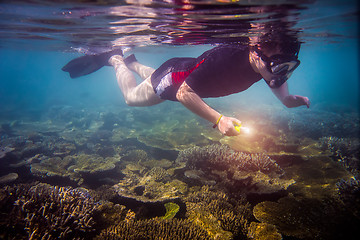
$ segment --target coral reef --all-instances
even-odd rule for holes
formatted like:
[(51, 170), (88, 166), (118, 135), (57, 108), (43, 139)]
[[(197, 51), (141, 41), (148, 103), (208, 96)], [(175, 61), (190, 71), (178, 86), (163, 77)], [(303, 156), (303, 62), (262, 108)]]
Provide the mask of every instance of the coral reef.
[(324, 137), (319, 140), (321, 145), (324, 150), (329, 150), (331, 153), (335, 161), (339, 162), (348, 170), (356, 176), (360, 177), (360, 158), (359, 160), (360, 152), (360, 143), (359, 138), (346, 138), (328, 137)]
[(347, 180), (341, 179), (338, 183), (337, 181), (336, 185), (340, 199), (349, 210), (351, 212), (360, 219), (360, 181), (353, 178), (349, 179), (351, 180)]
[(264, 223), (275, 225), (279, 232), (287, 236), (296, 237), (302, 239), (342, 239), (349, 233), (354, 233), (360, 220), (349, 214), (343, 210), (343, 205), (339, 202), (337, 202), (332, 199), (319, 199), (286, 197), (274, 202), (265, 201), (258, 204), (254, 207), (253, 212), (256, 219)]
[(195, 225), (191, 221), (179, 219), (163, 220), (156, 218), (155, 219), (132, 221), (124, 221), (119, 224), (102, 231), (95, 239), (97, 240), (108, 239), (120, 240), (123, 239), (149, 239), (153, 240), (158, 239), (188, 239), (201, 240), (214, 239), (209, 237), (206, 231)]
[(1, 229), (6, 225), (9, 236), (11, 236), (11, 231), (16, 231), (16, 229), (24, 229), (29, 239), (48, 239), (61, 238), (65, 239), (76, 238), (84, 238), (90, 233), (94, 231), (94, 221), (92, 216), (96, 209), (98, 204), (92, 200), (88, 193), (85, 189), (75, 189), (68, 187), (61, 187), (53, 186), (46, 184), (41, 183), (33, 185), (20, 185), (13, 188), (9, 188), (2, 189), (1, 210), (8, 213), (8, 217), (5, 222), (1, 222)]
[[(20, 120), (1, 122), (0, 134), (1, 139), (0, 154), (2, 165), (0, 176), (0, 217), (0, 238), (9, 239), (231, 239), (303, 239), (351, 239), (350, 234), (358, 235), (359, 215), (359, 123), (357, 115), (333, 111), (325, 112), (314, 109), (305, 113), (299, 110), (289, 111), (279, 108), (260, 106), (257, 110), (244, 108), (228, 109), (228, 113), (237, 117), (254, 130), (249, 136), (224, 137), (203, 121), (191, 118), (181, 106), (172, 107), (169, 114), (163, 115), (170, 109), (165, 104), (149, 109), (109, 107), (80, 108), (68, 106), (56, 106), (43, 115), (41, 120)], [(82, 186), (79, 188), (54, 186), (42, 183), (18, 184), (35, 180), (61, 185)], [(250, 204), (256, 205), (252, 210)]]
[(59, 157), (50, 157), (42, 156), (40, 162), (35, 162), (31, 164), (31, 172), (38, 176), (45, 177), (52, 177), (56, 176), (61, 177), (68, 178), (71, 180), (75, 181), (80, 185), (83, 181), (83, 177), (90, 174), (97, 174), (109, 171), (115, 168), (115, 164), (120, 161), (120, 157), (110, 157), (104, 158), (100, 156), (94, 154), (90, 155), (84, 154), (80, 154), (76, 155), (68, 155), (63, 158)]
[(289, 118), (288, 125), (290, 132), (294, 135), (299, 138), (309, 137), (313, 139), (318, 139), (324, 136), (334, 136), (339, 138), (348, 137), (352, 137), (357, 138), (360, 129), (359, 122), (359, 115), (355, 113), (336, 112), (333, 110), (329, 111), (315, 110), (307, 112), (302, 112), (300, 116), (298, 115), (294, 115)]
[(14, 150), (15, 149), (7, 146), (3, 147), (0, 145), (0, 159), (6, 156), (6, 154)]
[(229, 239), (245, 237), (247, 234), (247, 230), (251, 214), (250, 204), (245, 201), (245, 198), (230, 199), (225, 193), (218, 189), (210, 188), (205, 186), (200, 189), (198, 189), (187, 196), (184, 200), (186, 204), (187, 211), (186, 216), (193, 222), (202, 228), (214, 239)]
[(141, 150), (130, 150), (126, 155), (122, 156), (122, 160), (119, 167), (124, 176), (118, 183), (113, 186), (116, 192), (122, 197), (135, 199), (142, 202), (161, 202), (178, 198), (182, 195), (187, 192), (187, 185), (180, 180), (171, 178), (174, 173), (175, 163), (165, 159), (160, 160), (150, 159), (145, 151)]
[(0, 145), (0, 158), (2, 158), (6, 156), (6, 154), (14, 150), (14, 148), (6, 147), (1, 147)]
[(277, 230), (275, 226), (270, 224), (264, 223), (251, 222), (249, 229), (249, 231), (247, 237), (251, 239), (262, 240), (279, 240), (283, 239), (282, 236)]
[(290, 185), (294, 183), (294, 180), (282, 178), (284, 172), (274, 161), (264, 154), (249, 154), (235, 151), (224, 145), (210, 145), (203, 147), (194, 147), (181, 151), (177, 159), (177, 163), (186, 165), (183, 170), (185, 176), (191, 180), (197, 180), (203, 183), (212, 185), (219, 184), (226, 188), (231, 192), (240, 186), (243, 193), (250, 193), (265, 194), (272, 193), (287, 189)]
[[(133, 134), (139, 142), (144, 143), (145, 145), (165, 150), (182, 150), (195, 145), (200, 145), (209, 144), (210, 140), (201, 135), (205, 130), (204, 126), (200, 124), (197, 120), (188, 118), (187, 114), (183, 114), (185, 109), (180, 108), (176, 108), (177, 111), (175, 116), (168, 115), (163, 117), (160, 120), (157, 116), (163, 116), (166, 111), (165, 105), (158, 107), (157, 112), (153, 111), (141, 111), (141, 115), (138, 111), (131, 111), (132, 117), (137, 119), (137, 121), (132, 121), (132, 128), (135, 130)], [(148, 120), (152, 119), (152, 121)]]
[(187, 185), (183, 182), (179, 180), (175, 179), (165, 183), (154, 180), (157, 179), (150, 176), (141, 177), (135, 174), (131, 177), (128, 175), (122, 180), (117, 184), (116, 183), (113, 187), (119, 196), (127, 198), (135, 199), (141, 202), (163, 202), (169, 200), (173, 200), (178, 198), (187, 192)]
[(73, 163), (68, 167), (68, 169), (66, 170), (73, 172), (83, 174), (91, 174), (100, 172), (104, 172), (115, 168), (115, 163), (119, 162), (120, 161), (120, 157), (108, 157), (104, 158), (96, 155), (94, 154), (90, 155), (84, 154), (80, 154), (78, 155), (72, 155), (65, 157), (66, 161), (69, 161)]
[(18, 178), (18, 174), (16, 173), (10, 173), (3, 176), (0, 176), (0, 184), (9, 183), (14, 181)]
[(186, 162), (188, 166), (196, 168), (197, 165), (202, 166), (205, 162), (209, 168), (220, 170), (229, 168), (229, 165), (236, 166), (237, 170), (251, 171), (253, 172), (260, 171), (264, 173), (269, 173), (282, 174), (283, 170), (272, 160), (264, 154), (249, 154), (241, 152), (235, 151), (224, 145), (218, 145), (214, 144), (203, 147), (195, 147), (184, 150), (180, 152), (176, 162)]

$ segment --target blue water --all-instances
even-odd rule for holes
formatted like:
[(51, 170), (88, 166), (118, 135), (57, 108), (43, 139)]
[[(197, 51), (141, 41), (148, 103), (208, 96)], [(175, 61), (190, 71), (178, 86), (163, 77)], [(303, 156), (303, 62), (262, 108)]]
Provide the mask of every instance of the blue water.
[[(61, 67), (73, 58), (81, 55), (49, 51), (38, 51), (23, 49), (19, 50), (13, 49), (0, 49), (2, 60), (0, 64), (1, 73), (0, 92), (0, 104), (3, 115), (8, 111), (21, 111), (45, 109), (52, 105), (61, 104), (70, 105), (115, 104), (124, 107), (122, 96), (117, 86), (114, 70), (109, 67), (105, 67), (93, 74), (77, 79), (70, 79), (66, 72), (61, 71)], [(288, 81), (290, 93), (300, 95), (308, 96), (311, 102), (311, 108), (319, 104), (338, 105), (354, 111), (359, 110), (359, 56), (358, 39), (347, 39), (342, 42), (329, 44), (309, 43), (303, 44), (299, 56), (301, 64)], [(140, 50), (136, 55), (141, 62), (155, 68), (169, 58), (177, 56), (187, 56), (196, 57), (212, 46), (200, 46), (192, 47), (180, 46), (176, 47), (156, 46)], [(245, 92), (235, 95), (242, 101), (249, 98), (253, 98), (262, 103), (272, 102), (281, 105), (273, 96), (270, 90), (264, 82), (260, 81)]]
[[(128, 16), (129, 23), (114, 24), (116, 19), (110, 19), (117, 32), (126, 32), (131, 35), (146, 28), (146, 20), (150, 24), (157, 23), (157, 18), (149, 19), (151, 11), (162, 17), (168, 18), (170, 25), (164, 27), (155, 25), (154, 31), (158, 31), (166, 37), (166, 31), (179, 31), (178, 35), (183, 34), (173, 22), (171, 8), (142, 7), (138, 5), (121, 6), (115, 7), (111, 6), (82, 5), (77, 3), (61, 5), (21, 4), (4, 3), (0, 8), (3, 13), (2, 22), (2, 41), (0, 69), (0, 104), (2, 110), (14, 110), (41, 109), (54, 104), (69, 104), (110, 103), (121, 104), (122, 98), (115, 84), (114, 71), (107, 67), (89, 76), (74, 80), (70, 79), (60, 68), (70, 60), (81, 55), (70, 52), (74, 49), (96, 44), (96, 34), (102, 35), (101, 24), (107, 27), (107, 16)], [(358, 27), (356, 1), (314, 1), (304, 5), (307, 9), (300, 11), (294, 11), (294, 17), (301, 32), (302, 46), (299, 57), (301, 65), (288, 82), (291, 93), (308, 96), (313, 106), (319, 104), (340, 105), (357, 110), (359, 101), (359, 64)], [(164, 61), (172, 57), (179, 56), (195, 57), (213, 46), (207, 44), (203, 45), (170, 47), (166, 39), (159, 43), (146, 41), (146, 33), (142, 33), (142, 38), (133, 37), (134, 41), (128, 40), (130, 44), (140, 45), (137, 41), (142, 41), (146, 44), (135, 50), (137, 57), (144, 63), (156, 68)], [(241, 93), (237, 95), (262, 96), (263, 102), (276, 101), (270, 96), (269, 91), (263, 82), (258, 82), (246, 93)], [(97, 48), (105, 47), (116, 35), (97, 41)], [(82, 27), (87, 34), (94, 34), (92, 40), (87, 42), (87, 35), (71, 38), (72, 34), (83, 33)], [(126, 35), (119, 38), (115, 44), (126, 45)], [(138, 18), (141, 24), (136, 24), (130, 17)], [(62, 20), (72, 22), (71, 28)], [(40, 37), (49, 38), (49, 40), (35, 40)], [(143, 12), (146, 18), (140, 17)], [(221, 19), (221, 11), (217, 18)]]

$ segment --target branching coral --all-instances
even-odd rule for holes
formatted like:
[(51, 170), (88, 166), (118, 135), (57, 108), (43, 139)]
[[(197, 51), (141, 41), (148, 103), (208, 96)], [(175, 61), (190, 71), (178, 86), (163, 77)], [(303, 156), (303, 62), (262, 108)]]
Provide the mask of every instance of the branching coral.
[(249, 154), (232, 150), (227, 145), (210, 145), (203, 147), (194, 147), (180, 152), (176, 162), (181, 165), (186, 165), (183, 169), (185, 176), (189, 178), (193, 185), (194, 179), (199, 182), (210, 185), (219, 184), (226, 188), (231, 192), (239, 192), (239, 187), (243, 193), (254, 193), (263, 194), (274, 193), (288, 188), (288, 186), (294, 183), (294, 180), (282, 178), (284, 172), (277, 163), (265, 154)]
[(176, 162), (187, 162), (189, 166), (197, 167), (199, 166), (204, 167), (205, 163), (208, 168), (220, 170), (229, 169), (230, 167), (234, 167), (238, 170), (253, 171), (260, 171), (266, 173), (272, 172), (276, 172), (281, 173), (282, 169), (272, 160), (264, 154), (249, 154), (232, 150), (228, 146), (224, 145), (210, 145), (203, 147), (195, 147), (184, 150), (180, 152)]
[(360, 181), (352, 178), (349, 180), (343, 180), (343, 179), (336, 183), (336, 187), (338, 188), (339, 198), (352, 213), (359, 218), (360, 218), (360, 207), (359, 209), (360, 203)]
[(77, 238), (82, 238), (93, 231), (94, 221), (92, 216), (98, 205), (98, 204), (91, 199), (88, 193), (85, 189), (75, 189), (68, 187), (59, 187), (41, 183), (32, 186), (28, 185), (20, 185), (13, 188), (7, 188), (3, 189), (2, 195), (5, 196), (2, 200), (2, 208), (6, 207), (9, 214), (9, 218), (5, 224), (15, 225), (13, 228), (21, 228), (21, 226), (26, 230), (29, 239)]
[(202, 240), (212, 239), (205, 231), (196, 225), (187, 220), (175, 219), (168, 220), (164, 220), (157, 218), (153, 218), (155, 219), (132, 221), (124, 221), (117, 225), (102, 231), (100, 235), (95, 238), (96, 240), (109, 239), (117, 240), (128, 239), (136, 239), (140, 240), (145, 239), (149, 239), (153, 240), (158, 239), (170, 239), (179, 240), (183, 239)]
[(340, 162), (344, 167), (355, 175), (360, 175), (360, 161), (359, 157), (360, 153), (360, 143), (358, 138), (346, 138), (328, 137), (324, 137), (319, 140), (321, 145), (325, 150), (329, 150), (335, 160)]

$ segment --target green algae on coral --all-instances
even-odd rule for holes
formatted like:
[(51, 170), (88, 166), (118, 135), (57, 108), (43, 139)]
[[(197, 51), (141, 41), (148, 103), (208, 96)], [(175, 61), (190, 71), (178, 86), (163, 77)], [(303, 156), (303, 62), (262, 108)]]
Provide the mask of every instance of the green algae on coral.
[(177, 213), (180, 209), (180, 206), (178, 204), (171, 202), (167, 202), (169, 203), (165, 203), (164, 205), (166, 209), (166, 214), (162, 217), (161, 218), (165, 220), (171, 219), (174, 218)]

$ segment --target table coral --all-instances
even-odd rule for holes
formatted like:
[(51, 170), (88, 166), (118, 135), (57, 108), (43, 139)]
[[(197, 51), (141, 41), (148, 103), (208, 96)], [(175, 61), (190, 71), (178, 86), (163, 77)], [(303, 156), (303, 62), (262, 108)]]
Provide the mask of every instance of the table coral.
[(190, 194), (184, 199), (187, 210), (186, 214), (190, 220), (197, 224), (208, 232), (209, 235), (216, 239), (229, 239), (245, 237), (247, 233), (248, 222), (251, 217), (250, 205), (244, 198), (230, 199), (223, 191), (205, 186), (198, 191), (195, 191)]
[(31, 164), (31, 172), (35, 175), (43, 177), (54, 177), (54, 176), (66, 178), (75, 181), (80, 185), (83, 181), (84, 175), (93, 175), (111, 170), (115, 168), (115, 164), (120, 161), (120, 157), (108, 157), (104, 158), (100, 156), (95, 154), (91, 155), (85, 154), (79, 154), (77, 155), (69, 155), (63, 158), (59, 157), (42, 157), (40, 162)]
[(12, 148), (7, 146), (4, 147), (0, 145), (0, 159), (5, 157), (7, 153), (8, 153), (14, 150), (16, 148)]

